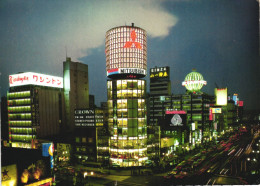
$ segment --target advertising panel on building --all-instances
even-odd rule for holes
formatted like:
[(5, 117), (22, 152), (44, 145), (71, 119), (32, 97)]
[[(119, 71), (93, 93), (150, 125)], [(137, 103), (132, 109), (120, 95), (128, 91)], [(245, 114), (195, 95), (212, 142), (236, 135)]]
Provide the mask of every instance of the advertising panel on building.
[(226, 106), (227, 104), (227, 88), (215, 88), (216, 104), (216, 105), (221, 106)]
[(37, 73), (33, 72), (25, 72), (27, 73), (22, 73), (11, 75), (9, 75), (9, 85), (10, 87), (28, 85), (35, 85), (51, 87), (58, 88), (63, 88), (63, 78), (59, 77), (42, 74)]
[(186, 111), (180, 110), (182, 111), (167, 111), (165, 112), (166, 116), (165, 114), (164, 128), (171, 129), (169, 128), (178, 127), (186, 127), (187, 118), (187, 114)]
[(222, 113), (222, 108), (209, 108), (212, 109), (212, 113), (214, 114), (218, 113)]
[(150, 71), (150, 77), (151, 81), (153, 79), (163, 79), (168, 80), (170, 79), (169, 75), (170, 77), (169, 67), (154, 67), (156, 68), (151, 68)]
[(80, 127), (95, 127), (95, 110), (93, 109), (75, 109), (75, 126)]
[(147, 62), (146, 64), (147, 59), (146, 38), (146, 31), (138, 27), (130, 26), (122, 26), (111, 29), (106, 32), (106, 47), (105, 51), (106, 55), (106, 68), (108, 77), (133, 77), (129, 74), (134, 74), (139, 77), (143, 77), (146, 76)]
[(17, 168), (16, 164), (12, 164), (14, 165), (10, 165), (1, 167), (2, 176), (1, 177), (1, 185), (4, 186), (14, 186), (18, 185), (17, 176)]
[(238, 105), (239, 97), (238, 99), (238, 94), (234, 94), (232, 98), (235, 103), (235, 105)]

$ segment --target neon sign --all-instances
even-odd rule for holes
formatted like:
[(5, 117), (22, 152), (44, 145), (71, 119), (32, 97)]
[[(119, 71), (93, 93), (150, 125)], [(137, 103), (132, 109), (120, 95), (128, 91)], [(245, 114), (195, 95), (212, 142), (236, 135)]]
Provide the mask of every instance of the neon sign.
[(131, 48), (134, 43), (134, 46), (138, 49), (142, 49), (142, 47), (140, 43), (135, 41), (136, 39), (136, 34), (134, 29), (131, 33), (131, 40), (133, 41), (127, 41), (124, 46), (124, 48)]
[(51, 87), (59, 88), (63, 88), (63, 78), (59, 77), (42, 74), (31, 72), (27, 72), (25, 73), (16, 74), (12, 75), (9, 75), (9, 85), (10, 87), (28, 85), (35, 85)]
[(138, 68), (115, 68), (117, 69), (112, 69), (107, 71), (107, 76), (113, 75), (116, 74), (141, 74), (145, 75), (146, 74), (146, 70)]
[(173, 111), (168, 110), (167, 109), (166, 114), (186, 114), (186, 111), (182, 110), (178, 111), (177, 110), (173, 110)]

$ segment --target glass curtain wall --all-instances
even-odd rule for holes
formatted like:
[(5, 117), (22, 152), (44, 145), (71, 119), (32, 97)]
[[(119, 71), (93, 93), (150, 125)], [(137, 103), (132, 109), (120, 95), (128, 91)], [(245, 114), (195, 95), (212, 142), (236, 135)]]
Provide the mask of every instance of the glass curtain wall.
[(110, 133), (110, 158), (111, 162), (119, 165), (122, 167), (136, 166), (140, 166), (144, 164), (145, 160), (147, 160), (147, 138), (146, 111), (145, 96), (146, 84), (145, 80), (135, 79), (122, 79), (120, 80), (108, 80), (107, 84), (108, 90), (109, 129)]

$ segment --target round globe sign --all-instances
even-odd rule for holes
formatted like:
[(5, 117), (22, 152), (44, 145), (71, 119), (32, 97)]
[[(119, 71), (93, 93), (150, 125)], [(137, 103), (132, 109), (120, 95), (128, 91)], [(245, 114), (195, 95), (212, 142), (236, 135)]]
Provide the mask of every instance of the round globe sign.
[(186, 86), (185, 87), (188, 91), (195, 92), (199, 92), (202, 87), (208, 83), (204, 80), (203, 81), (203, 76), (199, 73), (194, 70), (192, 70), (194, 71), (190, 73), (184, 78), (186, 79), (182, 82), (182, 86)]

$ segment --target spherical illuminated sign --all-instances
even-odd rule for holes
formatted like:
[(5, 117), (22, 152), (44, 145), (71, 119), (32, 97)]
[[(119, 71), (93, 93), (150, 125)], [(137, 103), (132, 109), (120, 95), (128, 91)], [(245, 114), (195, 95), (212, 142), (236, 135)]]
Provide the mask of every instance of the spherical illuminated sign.
[(194, 71), (190, 73), (185, 77), (185, 79), (182, 83), (183, 87), (184, 85), (188, 91), (195, 92), (199, 92), (202, 87), (208, 83), (204, 80), (203, 81), (203, 76), (199, 73), (195, 71)]
[(146, 31), (138, 27), (130, 26), (122, 26), (120, 27), (113, 28), (106, 32), (106, 47), (105, 51), (106, 55), (106, 68), (108, 77), (131, 77), (128, 75), (133, 74), (139, 76), (137, 77), (142, 77), (146, 76), (147, 62)]

